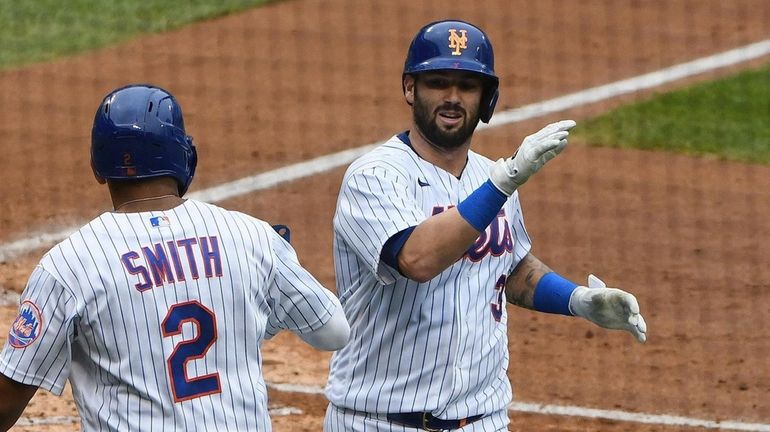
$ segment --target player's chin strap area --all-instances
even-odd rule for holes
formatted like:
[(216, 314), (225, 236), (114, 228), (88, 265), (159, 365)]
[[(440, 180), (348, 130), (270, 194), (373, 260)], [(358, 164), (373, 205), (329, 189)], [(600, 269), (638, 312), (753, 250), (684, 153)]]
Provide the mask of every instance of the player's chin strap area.
[(440, 419), (435, 417), (429, 412), (413, 412), (409, 413), (399, 413), (387, 414), (387, 420), (407, 426), (424, 430), (430, 432), (439, 432), (449, 430), (459, 429), (482, 418), (484, 415), (477, 415), (469, 417), (463, 419), (449, 420)]

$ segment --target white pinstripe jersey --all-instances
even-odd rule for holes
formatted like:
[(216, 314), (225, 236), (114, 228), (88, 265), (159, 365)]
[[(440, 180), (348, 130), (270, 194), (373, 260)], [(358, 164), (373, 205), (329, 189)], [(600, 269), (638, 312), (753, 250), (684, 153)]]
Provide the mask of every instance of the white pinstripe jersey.
[(352, 163), (344, 177), (334, 219), (334, 255), (338, 294), (351, 327), (351, 341), (333, 355), (326, 395), (334, 405), (359, 411), (382, 413), (429, 411), (442, 418), (461, 418), (505, 409), (513, 396), (506, 372), (508, 361), (504, 283), (513, 268), (529, 251), (531, 244), (525, 229), (517, 193), (512, 196), (492, 223), (460, 260), (428, 282), (420, 283), (407, 279), (380, 260), (380, 252), (387, 239), (408, 227), (417, 225), (432, 215), (458, 204), (488, 179), (491, 160), (471, 151), (462, 175), (458, 178), (420, 158), (408, 144), (408, 138), (402, 133)]
[(270, 430), (266, 390), (261, 371), (260, 343), (284, 328), (300, 333), (315, 330), (328, 321), (339, 304), (336, 297), (300, 266), (294, 250), (268, 224), (247, 215), (189, 199), (178, 207), (165, 211), (134, 213), (104, 213), (48, 252), (35, 269), (21, 298), (20, 314), (13, 325), (0, 359), (0, 372), (17, 381), (61, 393), (69, 377), (84, 430)]

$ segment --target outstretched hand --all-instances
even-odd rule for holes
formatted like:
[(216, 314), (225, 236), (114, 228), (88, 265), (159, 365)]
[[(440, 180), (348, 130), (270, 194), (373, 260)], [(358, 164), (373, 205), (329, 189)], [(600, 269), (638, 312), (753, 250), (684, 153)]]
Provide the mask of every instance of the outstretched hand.
[(548, 125), (539, 131), (526, 137), (514, 155), (506, 159), (500, 159), (491, 167), (490, 178), (497, 188), (510, 197), (516, 189), (524, 183), (547, 162), (552, 159), (566, 147), (569, 131), (577, 124), (572, 120), (564, 120)]
[(607, 288), (603, 281), (593, 275), (588, 276), (588, 287), (580, 286), (574, 290), (569, 303), (570, 309), (574, 315), (581, 316), (604, 328), (624, 330), (633, 334), (640, 343), (645, 343), (647, 327), (641, 314), (637, 300), (632, 294), (616, 288)]

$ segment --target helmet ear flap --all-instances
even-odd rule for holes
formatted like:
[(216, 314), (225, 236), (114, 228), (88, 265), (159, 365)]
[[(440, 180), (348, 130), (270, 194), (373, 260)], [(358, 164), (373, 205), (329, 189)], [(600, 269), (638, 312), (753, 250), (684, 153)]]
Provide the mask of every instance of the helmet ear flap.
[(499, 97), (499, 91), (496, 87), (490, 94), (483, 99), (481, 103), (482, 109), (480, 109), (479, 118), (483, 123), (488, 123), (494, 111), (497, 102)]
[(185, 140), (188, 145), (189, 149), (189, 154), (187, 160), (187, 171), (188, 173), (186, 181), (187, 182), (183, 185), (180, 181), (179, 185), (179, 189), (180, 197), (186, 193), (188, 188), (191, 183), (195, 173), (197, 165), (197, 151), (191, 136), (185, 136)]

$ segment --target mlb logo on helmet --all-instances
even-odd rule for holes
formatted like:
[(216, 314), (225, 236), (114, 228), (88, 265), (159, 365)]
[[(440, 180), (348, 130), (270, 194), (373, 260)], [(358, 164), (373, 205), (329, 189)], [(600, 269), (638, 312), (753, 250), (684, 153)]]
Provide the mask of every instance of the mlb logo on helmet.
[(14, 321), (11, 327), (9, 334), (8, 341), (11, 346), (15, 348), (23, 348), (32, 344), (39, 336), (42, 325), (42, 316), (37, 306), (31, 300), (25, 300), (21, 304), (19, 309), (20, 313)]

